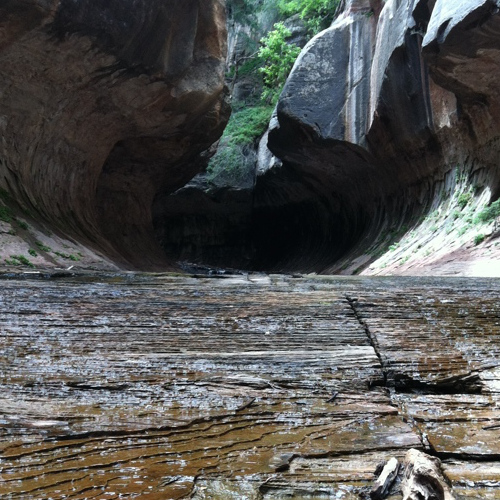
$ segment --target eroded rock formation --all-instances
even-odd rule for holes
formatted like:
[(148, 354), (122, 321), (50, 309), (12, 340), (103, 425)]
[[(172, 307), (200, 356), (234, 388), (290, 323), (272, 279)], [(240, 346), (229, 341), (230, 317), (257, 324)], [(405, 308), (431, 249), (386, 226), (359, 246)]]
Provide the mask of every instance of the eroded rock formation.
[(331, 27), (310, 41), (301, 54), (283, 91), (277, 110), (277, 124), (270, 132), (269, 147), (283, 162), (284, 168), (269, 171), (257, 182), (255, 211), (258, 224), (264, 228), (258, 251), (262, 256), (268, 255), (267, 242), (271, 233), (278, 234), (284, 250), (270, 266), (278, 269), (297, 268), (331, 271), (360, 269), (393, 239), (394, 235), (418, 224), (418, 218), (431, 209), (448, 209), (462, 177), (467, 187), (485, 204), (499, 196), (500, 172), (496, 159), (500, 152), (499, 72), (500, 54), (500, 28), (499, 3), (493, 0), (456, 2), (415, 0), (351, 0), (344, 13)]
[(198, 153), (205, 150), (220, 136), (228, 115), (223, 83), (226, 42), (225, 9), (223, 0), (111, 0), (103, 4), (85, 0), (29, 0), (1, 2), (0, 10), (0, 185), (22, 208), (45, 220), (60, 233), (87, 243), (122, 264), (148, 268), (169, 265), (153, 234), (151, 207), (157, 192), (167, 193), (181, 187), (201, 169)]
[[(343, 13), (331, 26), (310, 41), (300, 55), (282, 93), (268, 136), (263, 139), (275, 156), (270, 158), (265, 145), (261, 144), (253, 194), (247, 194), (245, 206), (220, 203), (220, 194), (209, 199), (194, 192), (180, 192), (177, 200), (196, 216), (164, 212), (177, 201), (164, 202), (158, 214), (164, 221), (163, 228), (176, 227), (177, 233), (166, 237), (164, 247), (176, 256), (219, 265), (225, 258), (228, 265), (271, 271), (360, 272), (389, 249), (400, 248), (379, 261), (369, 272), (400, 272), (422, 262), (435, 261), (432, 273), (439, 273), (444, 256), (492, 233), (493, 225), (474, 226), (473, 220), (479, 211), (500, 196), (500, 170), (496, 161), (500, 153), (499, 67), (500, 63), (500, 20), (498, 0), (452, 2), (428, 0), (349, 0)], [(232, 253), (227, 223), (218, 223), (223, 205), (245, 229), (232, 234), (246, 250)], [(197, 244), (191, 249), (177, 250), (183, 233)], [(204, 219), (212, 229), (199, 228)], [(463, 254), (456, 253), (455, 259), (463, 260)], [(465, 269), (448, 269), (451, 274)], [(471, 268), (471, 273), (485, 273)]]
[(98, 8), (91, 1), (2, 2), (0, 28), (0, 186), (26, 211), (45, 220), (60, 233), (93, 247), (122, 265), (162, 269), (177, 259), (271, 271), (360, 272), (407, 234), (398, 251), (369, 272), (402, 271), (390, 266), (429, 256), (435, 260), (493, 232), (493, 224), (475, 229), (472, 222), (480, 209), (500, 196), (500, 82), (500, 5), (498, 0), (386, 0), (350, 0), (334, 24), (310, 41), (300, 55), (281, 96), (268, 136), (273, 159), (263, 147), (255, 185), (239, 190), (196, 191), (190, 187), (170, 197), (204, 167), (208, 149), (220, 135), (228, 114), (223, 85), (226, 40), (223, 0), (110, 2)]

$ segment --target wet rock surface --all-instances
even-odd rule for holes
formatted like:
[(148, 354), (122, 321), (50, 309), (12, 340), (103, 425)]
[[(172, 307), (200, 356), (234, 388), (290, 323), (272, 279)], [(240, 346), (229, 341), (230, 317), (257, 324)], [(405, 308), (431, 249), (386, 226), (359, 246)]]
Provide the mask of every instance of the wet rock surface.
[[(162, 275), (73, 275), (66, 273), (55, 276), (24, 277), (15, 275), (1, 277), (0, 308), (0, 496), (8, 498), (265, 498), (358, 498), (369, 495), (379, 464), (394, 457), (402, 462), (409, 449), (418, 449), (441, 459), (443, 475), (450, 480), (455, 498), (500, 499), (500, 358), (498, 350), (500, 331), (500, 286), (496, 280), (441, 279), (297, 277), (251, 274), (205, 277)], [(402, 499), (400, 482), (396, 481), (389, 498)]]

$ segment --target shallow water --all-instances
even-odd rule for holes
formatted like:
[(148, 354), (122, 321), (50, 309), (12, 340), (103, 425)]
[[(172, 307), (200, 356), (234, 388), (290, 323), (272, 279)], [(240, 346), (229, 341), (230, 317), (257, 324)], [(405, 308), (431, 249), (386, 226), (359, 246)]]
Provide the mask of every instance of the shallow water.
[(197, 498), (201, 499), (356, 498), (370, 487), (377, 464), (393, 456), (402, 457), (408, 448), (419, 447), (441, 458), (460, 498), (500, 498), (500, 282), (486, 279), (301, 277), (253, 275), (203, 277), (125, 274), (79, 275), (4, 275), (0, 280), (0, 498)]

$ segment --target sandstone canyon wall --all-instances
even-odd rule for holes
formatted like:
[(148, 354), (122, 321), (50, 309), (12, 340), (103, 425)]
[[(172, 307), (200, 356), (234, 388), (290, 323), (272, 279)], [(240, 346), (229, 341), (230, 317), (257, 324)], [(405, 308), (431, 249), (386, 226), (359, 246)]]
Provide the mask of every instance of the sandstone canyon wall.
[(224, 88), (224, 74), (226, 51), (225, 5), (223, 0), (110, 0), (102, 4), (88, 0), (29, 0), (21, 2), (8, 0), (0, 3), (0, 188), (20, 209), (43, 221), (60, 234), (84, 243), (124, 266), (143, 268), (166, 268), (169, 264), (154, 237), (151, 210), (156, 193), (173, 191), (183, 185), (199, 171), (202, 165), (199, 155), (219, 138), (229, 114)]
[(347, 0), (345, 10), (330, 27), (316, 36), (304, 47), (285, 86), (269, 129), (258, 150), (254, 185), (223, 188), (212, 194), (196, 183), (181, 189), (202, 168), (229, 115), (224, 86), (226, 43), (224, 0), (169, 0), (111, 1), (100, 7), (89, 0), (2, 2), (0, 9), (0, 193), (6, 193), (23, 212), (46, 222), (51, 230), (95, 249), (121, 266), (144, 269), (167, 269), (179, 258), (206, 264), (272, 271), (311, 271), (327, 273), (401, 273), (427, 259), (438, 263), (449, 254), (486, 239), (492, 248), (496, 230), (493, 223), (475, 225), (476, 214), (500, 196), (500, 2), (496, 0)]
[(500, 2), (491, 0), (436, 1), (432, 0), (352, 0), (331, 27), (311, 40), (299, 57), (286, 84), (277, 107), (277, 118), (269, 133), (269, 147), (283, 162), (282, 168), (271, 168), (259, 177), (255, 192), (256, 226), (265, 228), (258, 236), (257, 245), (262, 256), (269, 255), (267, 248), (272, 237), (279, 242), (273, 266), (277, 268), (306, 269), (327, 272), (359, 272), (412, 228), (412, 238), (425, 224), (426, 216), (432, 212), (437, 229), (423, 231), (405, 259), (433, 240), (443, 247), (456, 248), (464, 243), (457, 219), (468, 218), (468, 229), (476, 230), (471, 222), (476, 211), (499, 196), (500, 176), (498, 161), (500, 154)]

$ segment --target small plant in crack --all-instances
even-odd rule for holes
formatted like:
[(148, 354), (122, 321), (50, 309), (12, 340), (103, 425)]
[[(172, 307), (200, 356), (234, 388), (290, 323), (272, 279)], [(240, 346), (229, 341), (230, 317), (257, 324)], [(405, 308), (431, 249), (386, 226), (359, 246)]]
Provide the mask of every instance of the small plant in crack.
[(457, 201), (458, 205), (462, 211), (467, 205), (468, 205), (472, 198), (472, 193), (468, 192), (466, 193), (461, 193), (458, 197)]
[(45, 245), (41, 242), (40, 241), (36, 241), (35, 244), (39, 249), (40, 251), (47, 252), (51, 252), (52, 250), (51, 248)]
[(5, 262), (9, 265), (16, 265), (16, 266), (20, 265), (24, 265), (30, 267), (34, 267), (34, 266), (29, 260), (29, 259), (22, 255), (13, 255), (9, 256), (12, 258), (8, 259), (5, 259)]
[(483, 234), (479, 234), (474, 237), (474, 243), (476, 246), (482, 243), (485, 239), (485, 235)]

